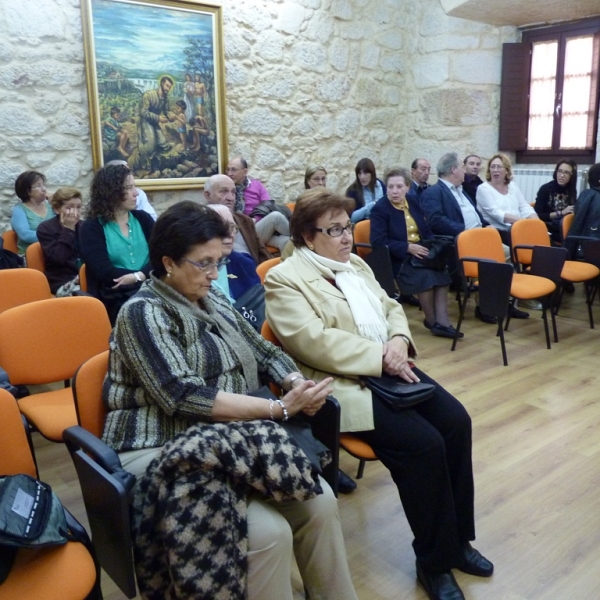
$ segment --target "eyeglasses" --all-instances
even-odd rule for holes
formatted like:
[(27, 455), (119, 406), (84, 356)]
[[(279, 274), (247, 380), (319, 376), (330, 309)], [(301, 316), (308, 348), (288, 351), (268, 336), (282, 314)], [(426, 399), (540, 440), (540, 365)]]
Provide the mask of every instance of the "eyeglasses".
[(490, 165), (489, 169), (492, 170), (501, 170), (506, 168), (502, 165), (492, 164), (494, 165)]
[(571, 176), (572, 175), (572, 171), (567, 171), (560, 169), (557, 170), (557, 175)]
[(239, 231), (239, 226), (236, 224), (230, 224), (229, 227), (229, 233), (232, 235), (234, 235), (238, 233)]
[(326, 234), (331, 237), (340, 237), (344, 231), (352, 235), (354, 230), (355, 224), (349, 223), (344, 227), (338, 225), (327, 229), (321, 228), (315, 228), (314, 231), (321, 232)]
[(191, 264), (198, 268), (202, 273), (207, 274), (215, 269), (219, 270), (223, 266), (227, 265), (230, 261), (229, 258), (223, 258), (216, 262), (205, 261), (201, 262), (196, 262), (186, 258), (182, 258), (182, 260)]
[(326, 183), (326, 177), (312, 177), (311, 176), (310, 181), (317, 183)]

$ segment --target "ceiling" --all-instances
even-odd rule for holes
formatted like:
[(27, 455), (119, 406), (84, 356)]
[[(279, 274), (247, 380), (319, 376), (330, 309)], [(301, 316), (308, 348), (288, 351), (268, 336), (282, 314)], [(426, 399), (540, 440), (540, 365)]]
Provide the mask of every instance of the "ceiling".
[(444, 11), (450, 16), (476, 21), (497, 26), (512, 26), (521, 27), (567, 21), (572, 21), (600, 15), (600, 0), (473, 0), (440, 0)]

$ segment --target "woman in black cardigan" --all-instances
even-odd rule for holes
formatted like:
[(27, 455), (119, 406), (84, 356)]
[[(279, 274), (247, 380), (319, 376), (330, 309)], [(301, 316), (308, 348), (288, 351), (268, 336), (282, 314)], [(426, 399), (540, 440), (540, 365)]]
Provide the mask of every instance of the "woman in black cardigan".
[[(387, 187), (387, 195), (380, 199), (372, 209), (370, 217), (371, 225), (370, 240), (373, 248), (388, 246), (394, 274), (403, 295), (417, 294), (425, 316), (424, 325), (435, 336), (453, 338), (456, 332), (449, 319), (447, 307), (448, 290), (451, 279), (447, 270), (439, 271), (433, 269), (413, 266), (414, 259), (422, 260), (428, 256), (429, 250), (420, 242), (434, 238), (416, 200), (405, 196), (410, 187), (411, 181), (409, 170), (401, 168), (392, 168), (383, 176)], [(461, 332), (458, 337), (463, 337)]]
[(88, 212), (88, 217), (81, 226), (80, 235), (80, 244), (82, 257), (86, 265), (86, 272), (89, 292), (105, 303), (112, 325), (121, 307), (131, 296), (137, 292), (142, 282), (147, 279), (151, 268), (149, 260), (148, 241), (154, 225), (154, 221), (151, 216), (143, 211), (135, 210), (136, 200), (138, 193), (135, 187), (133, 175), (128, 167), (120, 164), (106, 166), (97, 172), (92, 182)]
[(79, 282), (79, 270), (81, 263), (78, 236), (81, 220), (82, 199), (81, 194), (76, 188), (66, 187), (57, 190), (52, 196), (51, 204), (56, 216), (50, 220), (42, 222), (38, 227), (37, 234), (43, 252), (45, 264), (45, 273), (52, 293), (59, 297), (69, 296), (74, 291), (80, 289)]

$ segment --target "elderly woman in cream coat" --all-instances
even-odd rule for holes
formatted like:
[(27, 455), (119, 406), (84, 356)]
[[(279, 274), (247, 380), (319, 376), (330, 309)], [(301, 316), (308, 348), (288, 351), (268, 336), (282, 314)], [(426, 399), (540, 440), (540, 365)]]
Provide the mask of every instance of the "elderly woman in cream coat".
[[(386, 295), (365, 263), (351, 252), (353, 226), (346, 211), (346, 200), (330, 190), (322, 188), (306, 191), (298, 200), (291, 222), (291, 234), (296, 247), (292, 256), (269, 272), (266, 277), (267, 319), (275, 333), (305, 376), (318, 381), (333, 375), (334, 394), (341, 404), (341, 431), (352, 433), (372, 446), (377, 456), (391, 472), (414, 536), (413, 546), (417, 560), (417, 577), (432, 600), (459, 600), (464, 597), (450, 569), (457, 568), (472, 575), (491, 576), (494, 566), (470, 545), (475, 538), (474, 515), (474, 491), (471, 456), (471, 421), (464, 407), (450, 394), (411, 363), (417, 353), (402, 306)], [(379, 376), (383, 373), (400, 377), (408, 382), (423, 381), (435, 384), (436, 390), (432, 398), (412, 408), (396, 412), (359, 383), (358, 376)]]

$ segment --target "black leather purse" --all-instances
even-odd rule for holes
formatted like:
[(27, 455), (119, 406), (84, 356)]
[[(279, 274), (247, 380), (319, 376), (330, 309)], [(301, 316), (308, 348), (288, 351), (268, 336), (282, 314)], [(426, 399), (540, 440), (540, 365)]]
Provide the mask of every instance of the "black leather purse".
[(418, 244), (425, 247), (430, 251), (427, 257), (422, 259), (413, 256), (410, 261), (412, 266), (418, 268), (426, 268), (441, 271), (445, 270), (449, 256), (452, 251), (452, 243), (446, 240), (438, 239), (434, 239), (430, 240), (423, 240)]
[(422, 382), (418, 382), (409, 383), (395, 376), (384, 375), (380, 377), (366, 376), (360, 378), (363, 383), (368, 388), (393, 410), (398, 411), (412, 407), (431, 398), (435, 390), (435, 385)]

